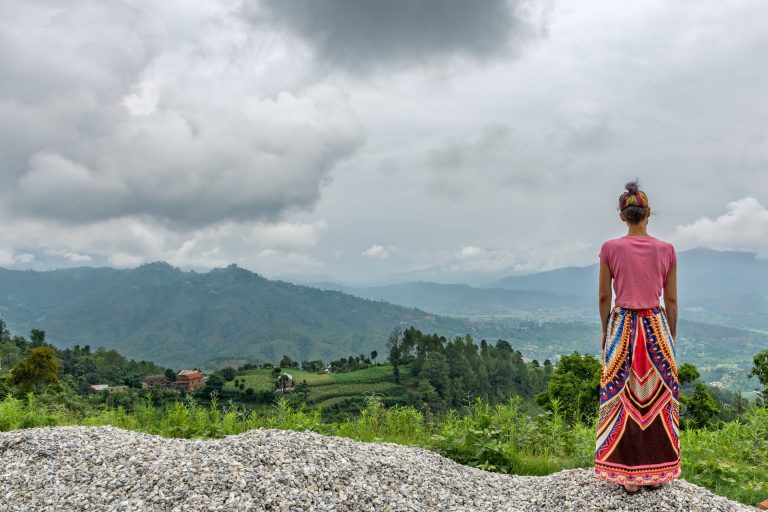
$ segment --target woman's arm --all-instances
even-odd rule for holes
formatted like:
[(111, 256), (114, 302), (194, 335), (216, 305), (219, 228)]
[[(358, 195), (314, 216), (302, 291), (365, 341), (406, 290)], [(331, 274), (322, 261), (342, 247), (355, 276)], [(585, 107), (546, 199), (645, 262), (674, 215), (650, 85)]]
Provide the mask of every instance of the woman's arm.
[(612, 277), (610, 269), (605, 262), (601, 262), (599, 272), (598, 300), (602, 329), (602, 348), (604, 351), (606, 342), (607, 330), (607, 323), (611, 307), (612, 293), (611, 289)]
[(668, 272), (663, 292), (665, 308), (670, 330), (673, 340), (676, 340), (676, 326), (678, 314), (677, 288), (676, 271), (676, 264), (673, 264), (670, 268)]

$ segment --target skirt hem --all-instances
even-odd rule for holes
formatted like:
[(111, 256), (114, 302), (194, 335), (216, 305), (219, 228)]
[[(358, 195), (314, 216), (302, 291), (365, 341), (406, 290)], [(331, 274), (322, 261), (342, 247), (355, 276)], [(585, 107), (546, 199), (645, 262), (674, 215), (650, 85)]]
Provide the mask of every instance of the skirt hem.
[(662, 484), (671, 481), (680, 477), (681, 473), (680, 465), (676, 467), (662, 472), (646, 473), (648, 474), (638, 473), (629, 474), (615, 470), (603, 470), (595, 468), (595, 476), (600, 479), (605, 481), (622, 485), (626, 484), (643, 485), (649, 485)]

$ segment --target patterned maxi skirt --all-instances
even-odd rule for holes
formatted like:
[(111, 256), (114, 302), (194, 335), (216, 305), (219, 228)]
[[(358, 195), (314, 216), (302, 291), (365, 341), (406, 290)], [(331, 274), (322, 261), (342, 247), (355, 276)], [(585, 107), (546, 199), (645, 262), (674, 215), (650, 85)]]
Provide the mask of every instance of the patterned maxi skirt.
[(596, 446), (595, 475), (604, 480), (620, 484), (648, 485), (666, 482), (680, 476), (678, 377), (674, 344), (664, 310), (660, 307), (650, 309), (636, 310), (614, 307), (609, 316), (600, 387), (600, 404)]

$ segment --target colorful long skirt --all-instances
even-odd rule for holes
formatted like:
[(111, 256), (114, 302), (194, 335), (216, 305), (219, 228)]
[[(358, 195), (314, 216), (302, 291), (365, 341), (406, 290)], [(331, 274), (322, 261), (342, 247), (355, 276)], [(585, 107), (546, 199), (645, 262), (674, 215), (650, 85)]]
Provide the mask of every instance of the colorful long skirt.
[(600, 387), (600, 406), (597, 433), (595, 475), (604, 480), (620, 484), (648, 485), (661, 483), (677, 478), (680, 474), (679, 427), (679, 386), (674, 344), (664, 310), (659, 307), (637, 311), (615, 306), (609, 316)]

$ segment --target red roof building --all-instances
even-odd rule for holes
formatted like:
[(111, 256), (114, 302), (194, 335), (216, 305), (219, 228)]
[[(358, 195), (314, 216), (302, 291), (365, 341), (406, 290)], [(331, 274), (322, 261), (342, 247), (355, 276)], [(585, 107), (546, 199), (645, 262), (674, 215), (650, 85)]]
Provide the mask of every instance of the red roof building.
[(179, 372), (176, 381), (176, 386), (187, 391), (191, 391), (202, 386), (204, 382), (204, 376), (200, 371), (194, 370), (183, 370)]

